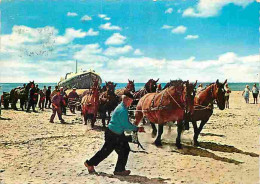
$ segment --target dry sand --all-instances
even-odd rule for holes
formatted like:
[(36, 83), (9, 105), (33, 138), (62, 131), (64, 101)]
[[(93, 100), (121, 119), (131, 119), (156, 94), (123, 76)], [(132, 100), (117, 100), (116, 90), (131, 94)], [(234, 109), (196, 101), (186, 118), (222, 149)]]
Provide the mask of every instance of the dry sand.
[[(150, 126), (146, 126), (146, 133), (139, 134), (140, 141), (146, 149), (149, 154), (139, 153), (130, 153), (129, 160), (127, 166), (132, 172), (130, 176), (125, 177), (113, 176), (113, 172), (117, 158), (117, 156), (114, 152), (95, 169), (101, 174), (97, 175), (89, 175), (83, 164), (86, 158), (90, 158), (102, 146), (104, 133), (98, 128), (94, 130), (90, 129), (90, 125), (83, 125), (80, 119), (80, 114), (64, 116), (68, 124), (60, 124), (56, 118), (54, 124), (48, 122), (51, 114), (50, 108), (43, 112), (35, 113), (28, 113), (20, 111), (7, 110), (3, 110), (0, 122), (1, 139), (0, 140), (0, 184), (51, 183), (73, 183), (78, 184), (105, 183), (145, 183), (149, 184), (176, 183), (186, 183), (193, 184), (214, 183), (229, 184), (233, 183), (244, 184), (252, 184), (259, 183), (259, 162), (258, 158), (259, 152), (258, 131), (259, 105), (253, 104), (245, 104), (240, 92), (232, 92), (230, 99), (230, 109), (221, 110), (215, 109), (213, 115), (205, 126), (199, 140), (202, 141), (201, 147), (193, 147), (192, 142), (193, 130), (185, 131), (182, 137), (184, 148), (180, 151), (174, 146), (176, 135), (176, 126), (172, 127), (170, 132), (167, 127), (164, 128), (163, 143), (163, 147), (157, 148), (153, 143), (154, 139), (151, 136), (151, 130)], [(133, 144), (129, 144), (134, 151), (139, 149)], [(101, 126), (100, 121), (95, 125)]]

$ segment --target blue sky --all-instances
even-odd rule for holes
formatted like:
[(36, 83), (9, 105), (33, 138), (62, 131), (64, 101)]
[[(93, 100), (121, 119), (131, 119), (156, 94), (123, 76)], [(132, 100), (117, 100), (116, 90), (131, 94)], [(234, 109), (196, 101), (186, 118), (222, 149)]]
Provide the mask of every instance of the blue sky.
[(110, 0), (54, 1), (48, 0), (28, 1), (2, 1), (0, 5), (1, 11), (1, 22), (2, 30), (0, 63), (2, 70), (0, 74), (0, 82), (26, 82), (33, 79), (38, 82), (58, 82), (61, 76), (75, 70), (75, 60), (79, 61), (79, 68), (85, 69), (95, 69), (105, 81), (126, 82), (128, 78), (140, 82), (145, 82), (151, 78), (159, 78), (162, 83), (178, 78), (208, 82), (218, 79), (223, 80), (227, 79), (231, 82), (253, 82), (258, 81), (259, 65), (259, 5), (252, 0), (201, 0), (197, 1), (179, 0), (138, 0)]

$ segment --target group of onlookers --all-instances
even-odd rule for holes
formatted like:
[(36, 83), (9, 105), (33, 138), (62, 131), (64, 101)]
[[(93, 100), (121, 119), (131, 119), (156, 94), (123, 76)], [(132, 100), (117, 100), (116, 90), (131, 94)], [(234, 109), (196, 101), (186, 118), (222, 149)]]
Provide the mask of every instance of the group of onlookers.
[(51, 86), (48, 87), (48, 90), (45, 85), (43, 89), (39, 89), (39, 88), (37, 83), (34, 87), (34, 84), (32, 84), (29, 91), (28, 98), (28, 104), (27, 111), (25, 112), (29, 112), (32, 106), (33, 113), (34, 112), (36, 112), (35, 108), (37, 105), (38, 103), (39, 109), (43, 111), (45, 107), (47, 110), (47, 105), (49, 109), (50, 108), (51, 102)]
[[(76, 91), (76, 88), (72, 88), (74, 89), (67, 95), (63, 88), (63, 87), (58, 88), (58, 86), (55, 86), (55, 90), (51, 91), (51, 86), (48, 86), (48, 89), (45, 85), (43, 89), (39, 89), (38, 85), (36, 84), (37, 85), (32, 84), (28, 95), (28, 104), (27, 111), (25, 112), (30, 112), (31, 107), (33, 111), (33, 112), (37, 112), (35, 109), (38, 103), (38, 105), (39, 109), (43, 111), (44, 111), (44, 109), (52, 108), (53, 113), (52, 114), (49, 122), (53, 122), (54, 119), (56, 114), (57, 114), (61, 123), (64, 123), (64, 120), (62, 118), (62, 114), (66, 115), (66, 107), (67, 103), (66, 102), (79, 99), (79, 96)], [(75, 113), (75, 105), (71, 105), (70, 108), (71, 113)]]
[[(254, 84), (252, 88), (252, 90), (250, 90), (249, 85), (246, 85), (246, 88), (243, 90), (242, 95), (244, 98), (247, 104), (248, 102), (249, 104), (249, 99), (250, 93), (251, 91), (253, 96), (254, 102), (254, 104), (257, 104), (258, 102), (259, 90), (256, 84)], [(227, 83), (225, 85), (225, 107), (228, 108), (229, 108), (229, 98), (231, 91), (231, 90)], [(197, 93), (204, 89), (202, 84), (199, 84), (198, 88), (197, 89)]]
[(249, 85), (246, 85), (245, 89), (243, 90), (242, 97), (243, 95), (246, 102), (247, 103), (249, 103), (249, 100), (250, 92), (252, 92), (254, 101), (254, 105), (255, 104), (259, 103), (257, 102), (259, 93), (259, 90), (257, 86), (256, 85), (255, 83), (252, 88), (252, 90), (250, 90)]

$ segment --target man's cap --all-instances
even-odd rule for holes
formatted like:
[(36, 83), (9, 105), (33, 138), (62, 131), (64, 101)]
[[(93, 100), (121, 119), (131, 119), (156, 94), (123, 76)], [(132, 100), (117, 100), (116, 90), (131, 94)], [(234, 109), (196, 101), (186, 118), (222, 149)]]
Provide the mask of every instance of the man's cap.
[(75, 86), (73, 89), (74, 90), (76, 90)]
[(128, 91), (126, 91), (125, 90), (124, 95), (132, 99), (134, 99), (134, 97), (132, 93)]
[(60, 87), (60, 89), (63, 89), (63, 87)]

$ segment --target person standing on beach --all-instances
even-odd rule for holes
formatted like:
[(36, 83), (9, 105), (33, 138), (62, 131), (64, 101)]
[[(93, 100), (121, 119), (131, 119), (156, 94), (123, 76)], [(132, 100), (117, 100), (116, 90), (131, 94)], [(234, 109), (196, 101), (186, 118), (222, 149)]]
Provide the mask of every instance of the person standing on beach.
[(250, 90), (248, 85), (246, 85), (246, 87), (243, 92), (242, 95), (243, 97), (244, 95), (244, 98), (247, 104), (248, 102), (249, 104), (249, 98)]
[(51, 98), (56, 95), (59, 91), (58, 86), (55, 86), (55, 90), (51, 93), (50, 99)]
[(76, 91), (76, 88), (72, 88), (74, 89), (69, 93), (68, 98), (68, 103), (70, 103), (70, 107), (69, 105), (71, 113), (75, 114), (75, 107), (76, 109), (75, 103), (79, 98), (79, 96)]
[(117, 106), (112, 115), (111, 121), (109, 123), (108, 127), (105, 132), (105, 142), (101, 150), (96, 153), (90, 160), (86, 160), (84, 163), (90, 174), (95, 172), (94, 166), (96, 166), (111, 154), (114, 149), (118, 155), (118, 159), (115, 168), (114, 175), (120, 175), (125, 176), (129, 175), (131, 171), (124, 169), (127, 163), (129, 152), (130, 152), (129, 141), (124, 133), (125, 130), (144, 132), (144, 127), (138, 127), (134, 125), (129, 121), (128, 112), (127, 108), (130, 106), (133, 101), (133, 95), (130, 93), (126, 93), (128, 94), (122, 95), (122, 102)]
[(198, 89), (197, 87), (196, 93), (198, 93), (203, 89), (203, 85), (201, 84), (199, 84)]
[(228, 85), (226, 82), (225, 86), (224, 90), (225, 88), (225, 104), (226, 108), (229, 108), (229, 99), (231, 91), (231, 90)]
[(35, 111), (36, 113), (35, 106), (35, 89), (34, 84), (31, 84), (31, 87), (29, 91), (28, 101), (29, 103), (28, 104), (27, 111), (25, 112), (29, 112), (31, 107), (32, 107), (34, 113)]
[[(60, 94), (63, 98), (65, 101), (65, 103), (67, 99), (67, 95), (63, 88), (64, 87), (60, 87)], [(62, 102), (61, 105), (61, 109), (63, 114), (66, 115), (66, 104), (65, 106)]]
[(37, 106), (37, 104), (39, 99), (39, 95), (40, 89), (39, 90), (38, 84), (36, 84), (35, 91), (35, 98), (34, 96), (35, 101), (34, 102), (36, 108)]
[(48, 88), (46, 92), (46, 98), (45, 107), (47, 110), (47, 104), (49, 109), (52, 107), (50, 107), (51, 103), (51, 86), (48, 86)]
[(54, 123), (54, 119), (56, 114), (56, 112), (61, 123), (65, 123), (63, 119), (62, 120), (61, 104), (62, 102), (65, 106), (65, 102), (63, 98), (60, 93), (60, 91), (58, 91), (56, 95), (53, 96), (51, 102), (52, 100), (52, 110), (53, 112), (50, 118), (50, 123)]
[(45, 95), (43, 91), (44, 90), (40, 90), (39, 95), (40, 95), (39, 106), (40, 110), (44, 111), (44, 105), (45, 99)]
[(256, 85), (257, 84), (254, 84), (252, 90), (252, 92), (254, 100), (254, 104), (255, 104), (259, 103), (257, 102), (259, 91), (259, 90)]
[(43, 89), (44, 90), (42, 90), (45, 96), (46, 96), (47, 89), (45, 85)]

